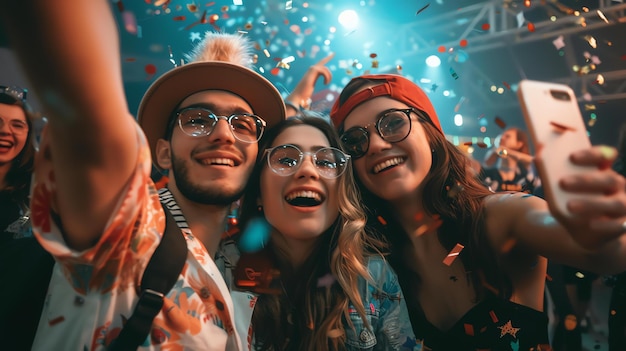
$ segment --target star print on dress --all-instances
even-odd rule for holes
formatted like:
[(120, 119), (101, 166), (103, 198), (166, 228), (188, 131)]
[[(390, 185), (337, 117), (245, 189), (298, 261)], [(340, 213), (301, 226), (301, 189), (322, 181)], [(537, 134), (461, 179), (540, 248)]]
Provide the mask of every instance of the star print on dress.
[(510, 319), (507, 323), (502, 326), (497, 327), (501, 330), (501, 334), (500, 338), (504, 337), (507, 334), (509, 334), (516, 338), (516, 333), (522, 328), (516, 328), (512, 326), (512, 323)]

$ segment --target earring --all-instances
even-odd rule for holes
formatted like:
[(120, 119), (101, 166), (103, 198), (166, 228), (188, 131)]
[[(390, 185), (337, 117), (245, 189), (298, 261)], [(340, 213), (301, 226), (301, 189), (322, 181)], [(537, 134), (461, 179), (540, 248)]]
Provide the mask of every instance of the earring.
[(258, 205), (257, 208), (257, 212), (262, 213), (263, 211), (263, 207), (262, 205)]

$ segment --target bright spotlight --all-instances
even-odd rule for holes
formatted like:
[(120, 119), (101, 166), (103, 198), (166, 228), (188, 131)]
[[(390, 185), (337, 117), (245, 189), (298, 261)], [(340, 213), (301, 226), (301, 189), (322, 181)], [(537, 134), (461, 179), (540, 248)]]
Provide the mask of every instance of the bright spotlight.
[(441, 63), (441, 61), (439, 57), (435, 55), (430, 55), (432, 56), (428, 56), (425, 61), (428, 66), (431, 67), (439, 67)]
[(353, 30), (357, 28), (358, 26), (359, 18), (357, 14), (354, 10), (346, 10), (342, 12), (338, 15), (338, 20), (341, 25), (348, 30)]

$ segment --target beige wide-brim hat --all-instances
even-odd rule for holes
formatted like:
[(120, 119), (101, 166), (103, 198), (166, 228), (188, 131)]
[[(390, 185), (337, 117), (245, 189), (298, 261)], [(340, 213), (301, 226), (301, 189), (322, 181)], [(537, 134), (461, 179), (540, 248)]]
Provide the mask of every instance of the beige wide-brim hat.
[(230, 92), (243, 98), (251, 107), (254, 113), (267, 122), (266, 130), (272, 127), (285, 118), (286, 113), (283, 98), (271, 82), (259, 74), (248, 68), (241, 65), (223, 61), (193, 62), (175, 68), (160, 76), (149, 88), (142, 99), (139, 106), (137, 118), (148, 140), (154, 161), (157, 140), (164, 137), (169, 120), (177, 106), (187, 97), (198, 92), (208, 90), (221, 90)]

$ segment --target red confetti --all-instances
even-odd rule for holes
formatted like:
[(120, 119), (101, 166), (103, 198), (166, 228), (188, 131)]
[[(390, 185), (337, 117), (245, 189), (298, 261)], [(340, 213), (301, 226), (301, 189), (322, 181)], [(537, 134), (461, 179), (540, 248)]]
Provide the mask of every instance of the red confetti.
[(49, 325), (52, 326), (59, 323), (63, 322), (65, 320), (64, 316), (59, 316), (59, 317), (49, 320)]
[(474, 336), (474, 330), (473, 325), (465, 323), (464, 325), (465, 333), (466, 335), (470, 336)]
[(495, 118), (495, 122), (500, 128), (504, 129), (506, 128), (506, 124), (500, 117), (496, 116)]
[(527, 26), (527, 27), (530, 32), (534, 32), (535, 30), (535, 25), (531, 22), (529, 22)]
[(621, 56), (621, 60), (622, 60), (626, 61), (626, 54), (625, 54)]
[(576, 131), (576, 129), (565, 125), (554, 122), (551, 121), (550, 124), (554, 128), (557, 133), (563, 133), (567, 131)]
[(442, 53), (446, 51), (446, 50), (445, 46), (439, 46), (438, 48), (438, 52)]
[(147, 64), (144, 68), (145, 72), (149, 75), (154, 75), (156, 73), (157, 69), (155, 65), (153, 64)]
[(276, 67), (274, 67), (274, 69), (273, 67), (271, 71), (270, 71), (272, 75), (278, 75), (280, 71), (280, 68)]
[(481, 28), (483, 29), (481, 30), (488, 31), (490, 28), (490, 24), (488, 23), (484, 23), (485, 24), (482, 24)]
[(387, 223), (385, 219), (381, 216), (378, 216), (377, 218), (380, 223), (384, 225), (387, 225)]
[(503, 85), (509, 90), (511, 90), (511, 88), (509, 84), (505, 81), (504, 80)]
[(531, 6), (531, 1), (529, 0), (525, 0), (524, 2), (524, 6), (528, 8)]
[(118, 1), (117, 3), (117, 7), (120, 13), (121, 11), (121, 13), (124, 12), (124, 6), (122, 2), (123, 1)]
[(459, 44), (460, 44), (461, 47), (466, 47), (468, 45), (468, 41), (466, 39), (462, 39)]
[(173, 17), (173, 20), (176, 21), (184, 21), (186, 20), (186, 16), (182, 15), (178, 16)]
[(492, 309), (489, 313), (490, 316), (493, 322), (493, 323), (497, 323), (498, 321), (498, 320), (497, 316), (493, 310)]
[(460, 253), (464, 248), (464, 246), (459, 243), (458, 242), (455, 246), (449, 253), (443, 261), (444, 265), (450, 266), (458, 256)]
[(372, 53), (368, 56), (373, 59), (377, 57), (377, 54), (376, 53)]
[(135, 62), (136, 60), (137, 59), (133, 57), (129, 57), (124, 60), (127, 62)]

